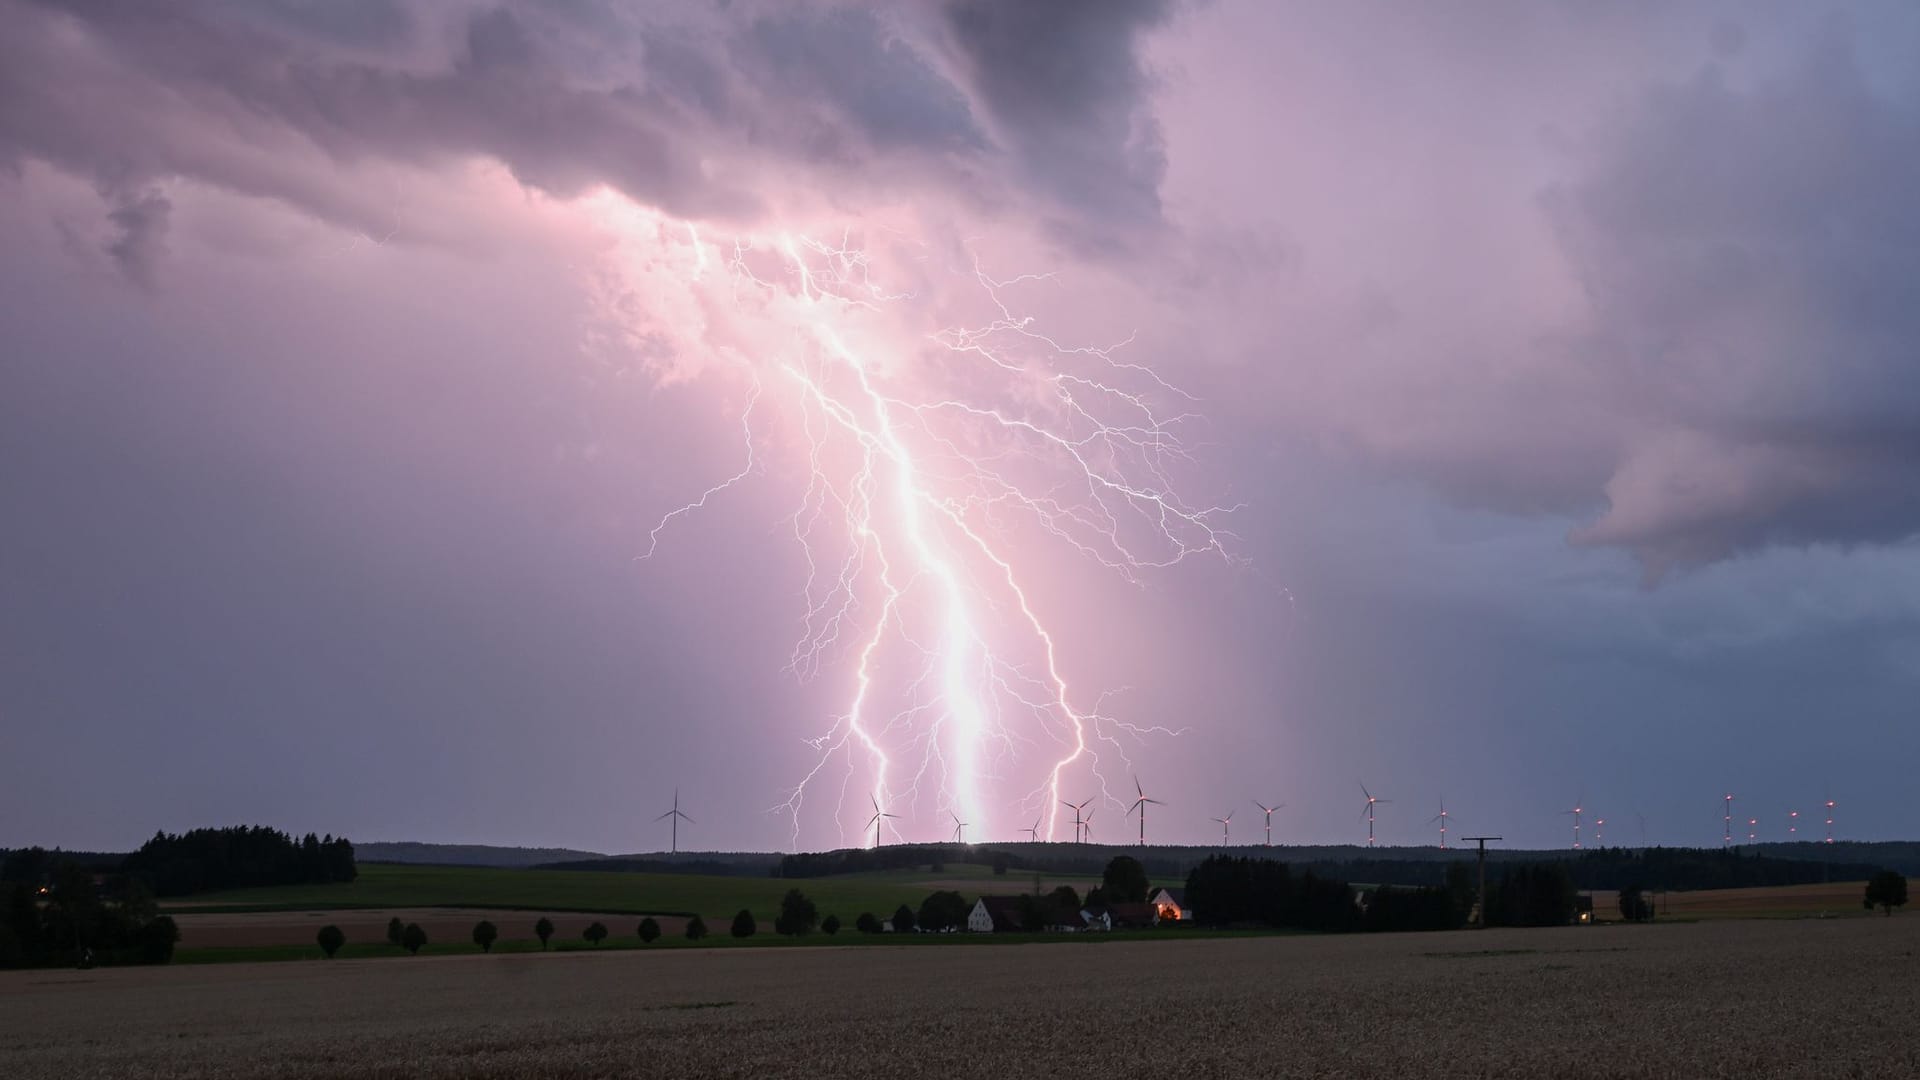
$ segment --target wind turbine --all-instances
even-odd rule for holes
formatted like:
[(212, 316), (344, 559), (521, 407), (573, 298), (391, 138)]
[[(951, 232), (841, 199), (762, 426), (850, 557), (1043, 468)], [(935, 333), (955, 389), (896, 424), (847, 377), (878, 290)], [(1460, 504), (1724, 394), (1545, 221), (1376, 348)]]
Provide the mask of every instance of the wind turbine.
[(1373, 797), (1362, 781), (1361, 786), (1366, 799), (1363, 816), (1367, 823), (1368, 831), (1367, 846), (1372, 847), (1375, 843), (1375, 804), (1386, 804), (1392, 801)]
[(1030, 841), (1037, 843), (1037, 834), (1041, 819), (1037, 817), (1034, 826), (1019, 830), (1020, 831), (1025, 831), (1029, 833)]
[(1082, 830), (1085, 823), (1082, 817), (1082, 811), (1095, 800), (1091, 797), (1079, 804), (1074, 804), (1062, 799), (1062, 804), (1074, 810), (1075, 816), (1074, 822), (1076, 843), (1081, 842)]
[(1834, 843), (1833, 830), (1833, 814), (1836, 803), (1829, 795), (1825, 801), (1826, 815), (1826, 833), (1825, 842), (1829, 844)]
[(1097, 806), (1092, 810), (1088, 811), (1085, 818), (1081, 823), (1083, 829), (1085, 834), (1085, 842), (1092, 843), (1093, 830), (1092, 829), (1092, 822), (1094, 814), (1097, 813)]
[(881, 844), (881, 831), (883, 819), (894, 819), (898, 816), (884, 811), (877, 800), (877, 796), (870, 794), (870, 799), (874, 808), (874, 813), (868, 824), (872, 826), (875, 834), (874, 847), (878, 848)]
[(1271, 837), (1271, 820), (1273, 812), (1286, 807), (1285, 803), (1277, 803), (1270, 808), (1256, 800), (1254, 804), (1262, 810), (1265, 816), (1265, 846), (1269, 848), (1272, 846)]
[(1750, 818), (1749, 823), (1749, 834), (1748, 838), (1750, 844), (1757, 841), (1757, 827), (1758, 823), (1757, 818)]
[(1223, 847), (1229, 845), (1230, 823), (1233, 815), (1230, 810), (1225, 817), (1218, 817), (1209, 819), (1223, 824)]
[(954, 838), (955, 844), (964, 844), (963, 835), (963, 831), (967, 823), (958, 819), (957, 815), (950, 810), (950, 815), (956, 823)]
[(1596, 845), (1604, 849), (1604, 832), (1605, 818), (1596, 818), (1595, 827)]
[(693, 820), (678, 809), (678, 789), (676, 788), (674, 794), (673, 808), (659, 816), (654, 821), (671, 819), (672, 825), (671, 853), (677, 854), (677, 826), (679, 821), (683, 819), (692, 824)]
[(1789, 812), (1789, 841), (1796, 839), (1797, 829), (1797, 821), (1799, 814), (1799, 810), (1793, 810)]
[(1444, 797), (1441, 796), (1439, 806), (1439, 813), (1429, 820), (1430, 824), (1438, 821), (1440, 828), (1440, 842), (1439, 847), (1443, 850), (1447, 849), (1447, 833), (1449, 814), (1444, 804)]
[(1728, 793), (1723, 796), (1724, 800), (1724, 816), (1723, 821), (1724, 825), (1723, 846), (1731, 847), (1733, 838), (1732, 829), (1732, 816), (1731, 811), (1735, 795)]
[(1570, 810), (1562, 811), (1562, 815), (1571, 815), (1573, 823), (1573, 851), (1582, 849), (1581, 836), (1581, 815), (1583, 811), (1583, 798), (1576, 801), (1576, 805)]
[(1162, 802), (1145, 796), (1137, 775), (1135, 777), (1137, 797), (1136, 801), (1127, 813), (1131, 814), (1137, 811), (1139, 818), (1139, 840), (1141, 847), (1145, 848), (1145, 838), (1144, 833), (1146, 812), (1144, 807), (1149, 804), (1158, 805), (1166, 805)]

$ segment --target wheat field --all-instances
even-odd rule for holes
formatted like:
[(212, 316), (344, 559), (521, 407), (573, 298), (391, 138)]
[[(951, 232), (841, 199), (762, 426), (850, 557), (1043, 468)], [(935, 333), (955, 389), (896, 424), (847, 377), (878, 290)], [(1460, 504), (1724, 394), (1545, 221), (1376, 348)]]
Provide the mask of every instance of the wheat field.
[(596, 1077), (617, 1076), (816, 1077), (1235, 1076), (1742, 1077), (1920, 1075), (1920, 921), (1911, 916), (1331, 937), (1294, 937), (940, 949), (866, 947), (450, 957), (0, 974), (0, 1074), (9, 1077)]

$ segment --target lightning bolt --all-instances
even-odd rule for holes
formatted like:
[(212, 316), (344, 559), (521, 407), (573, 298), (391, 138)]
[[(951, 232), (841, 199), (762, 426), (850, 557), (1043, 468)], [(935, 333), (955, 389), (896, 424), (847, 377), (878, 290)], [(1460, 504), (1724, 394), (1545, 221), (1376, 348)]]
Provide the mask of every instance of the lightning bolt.
[(790, 814), (795, 847), (809, 793), (839, 775), (835, 811), (843, 838), (865, 843), (913, 816), (864, 818), (867, 807), (908, 810), (929, 796), (942, 820), (948, 810), (990, 835), (994, 790), (1024, 770), (1033, 782), (1019, 798), (1023, 812), (1044, 803), (1047, 838), (1056, 836), (1066, 784), (1085, 778), (1106, 789), (1099, 753), (1177, 729), (1123, 722), (1106, 714), (1106, 691), (1082, 708), (1062, 668), (1057, 632), (1031, 588), (1039, 541), (1051, 541), (1137, 585), (1143, 574), (1201, 554), (1234, 561), (1221, 519), (1238, 507), (1190, 505), (1176, 493), (1174, 471), (1193, 462), (1179, 436), (1193, 400), (1147, 367), (1117, 355), (1126, 345), (1069, 348), (1002, 300), (1008, 289), (1051, 280), (1047, 274), (996, 280), (976, 265), (940, 281), (984, 308), (985, 320), (948, 326), (931, 316), (942, 300), (883, 285), (879, 259), (845, 232), (835, 241), (799, 231), (703, 239), (700, 228), (603, 191), (587, 201), (592, 214), (617, 238), (617, 285), (606, 301), (664, 381), (710, 365), (741, 373), (751, 387), (740, 420), (746, 459), (740, 470), (657, 519), (641, 559), (654, 557), (669, 526), (756, 475), (756, 410), (766, 396), (798, 433), (805, 484), (787, 524), (805, 562), (799, 634), (787, 667), (798, 679), (814, 679), (849, 652), (852, 696), (823, 732), (808, 738), (817, 759), (776, 809)]

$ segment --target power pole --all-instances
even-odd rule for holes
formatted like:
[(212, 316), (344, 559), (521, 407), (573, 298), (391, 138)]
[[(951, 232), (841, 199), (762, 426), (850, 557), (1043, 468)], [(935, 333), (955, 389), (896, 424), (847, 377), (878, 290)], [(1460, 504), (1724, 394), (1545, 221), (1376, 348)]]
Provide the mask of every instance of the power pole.
[(1503, 837), (1476, 836), (1460, 838), (1466, 842), (1476, 843), (1478, 850), (1478, 927), (1484, 929), (1486, 924), (1486, 915), (1487, 897), (1485, 889), (1485, 843), (1489, 841), (1502, 841)]

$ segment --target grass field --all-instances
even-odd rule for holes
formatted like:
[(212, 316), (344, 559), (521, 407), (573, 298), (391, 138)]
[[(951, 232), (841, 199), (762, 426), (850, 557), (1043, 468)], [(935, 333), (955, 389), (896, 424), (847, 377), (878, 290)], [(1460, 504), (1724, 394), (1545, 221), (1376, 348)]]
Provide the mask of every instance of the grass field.
[(1448, 933), (1117, 942), (1097, 947), (1005, 945), (947, 948), (710, 949), (451, 957), (437, 962), (359, 961), (0, 973), (0, 1055), (10, 1080), (75, 1076), (156, 1077), (660, 1077), (1111, 1077), (1119, 1075), (1353, 1077), (1796, 1077), (1920, 1075), (1920, 1046), (1910, 1022), (1920, 1011), (1920, 918), (1757, 920)]
[[(714, 930), (723, 931), (736, 911), (746, 907), (769, 929), (785, 891), (796, 886), (814, 900), (821, 916), (836, 914), (849, 926), (862, 911), (884, 918), (903, 902), (915, 908), (934, 890), (952, 887), (970, 899), (982, 893), (1017, 893), (1033, 888), (1032, 875), (994, 876), (988, 867), (952, 863), (940, 872), (904, 870), (797, 880), (756, 877), (440, 867), (367, 863), (352, 884), (268, 887), (198, 895), (167, 906), (170, 912), (341, 910), (345, 909), (450, 907), (611, 913), (623, 915), (699, 913)], [(1049, 877), (1042, 883), (1045, 889), (1066, 882), (1083, 892), (1098, 879)]]

